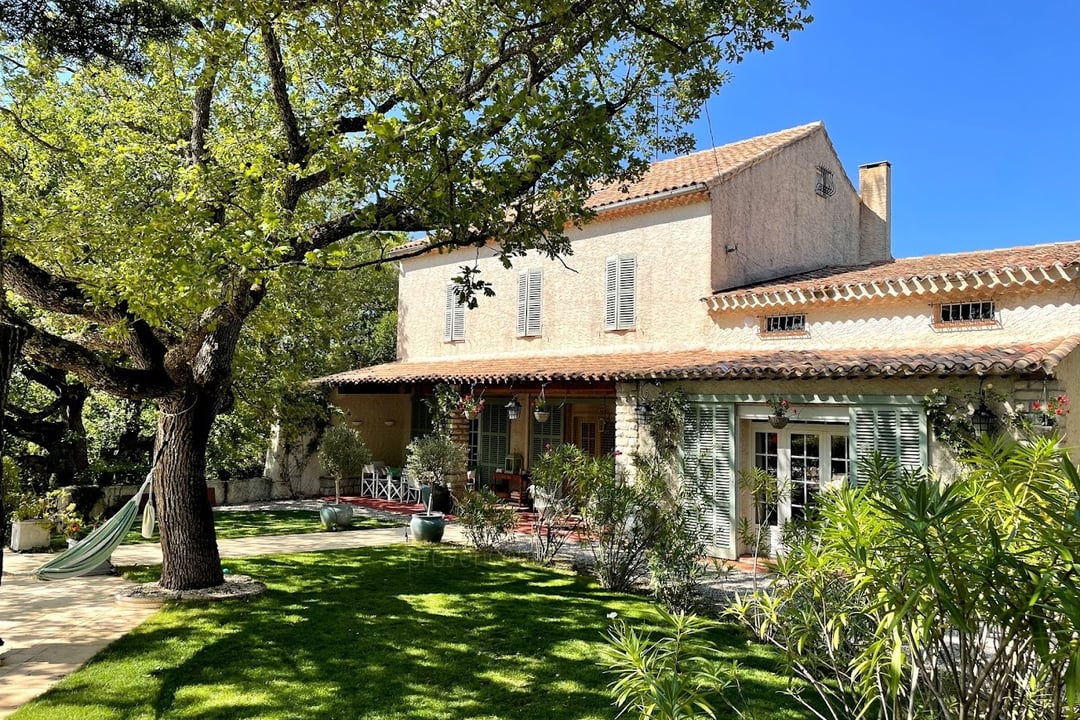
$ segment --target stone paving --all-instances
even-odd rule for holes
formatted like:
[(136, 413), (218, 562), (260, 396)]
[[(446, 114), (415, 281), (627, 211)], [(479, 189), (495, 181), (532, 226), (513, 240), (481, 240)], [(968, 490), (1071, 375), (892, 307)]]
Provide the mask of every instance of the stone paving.
[[(114, 595), (128, 583), (120, 577), (96, 576), (49, 582), (34, 580), (30, 572), (50, 556), (43, 554), (18, 554), (5, 551), (3, 583), (0, 587), (0, 636), (5, 642), (0, 659), (0, 718), (6, 717), (21, 705), (40, 694), (92, 658), (95, 654), (155, 613), (157, 607), (114, 603)], [(219, 551), (223, 559), (259, 555), (306, 552), (383, 545), (406, 542), (405, 527), (364, 529), (346, 532), (272, 536), (218, 540)], [(160, 545), (154, 544), (120, 545), (111, 558), (116, 566), (161, 564)], [(304, 500), (221, 507), (219, 511), (258, 510), (317, 510), (322, 501)], [(736, 570), (722, 584), (724, 590), (745, 589), (752, 583), (750, 572)], [(374, 509), (357, 507), (354, 514), (404, 520), (403, 516)], [(584, 548), (568, 545), (559, 558), (576, 564), (584, 554)], [(448, 525), (444, 540), (461, 544), (465, 542), (459, 527)], [(706, 585), (718, 585), (714, 577)]]

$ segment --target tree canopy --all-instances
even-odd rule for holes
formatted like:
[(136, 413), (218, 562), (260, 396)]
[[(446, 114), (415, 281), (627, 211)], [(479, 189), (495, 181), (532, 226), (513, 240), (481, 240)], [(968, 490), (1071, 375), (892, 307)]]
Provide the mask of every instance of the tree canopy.
[[(179, 42), (147, 45), (141, 75), (93, 63), (72, 69), (30, 50), (11, 49), (5, 57), (0, 100), (0, 195), (5, 199), (3, 280), (22, 299), (55, 319), (34, 325), (23, 348), (29, 358), (70, 371), (88, 385), (127, 398), (155, 399), (159, 407), (157, 478), (166, 588), (198, 587), (222, 581), (204, 485), (206, 444), (214, 418), (232, 405), (235, 354), (245, 325), (287, 268), (342, 269), (384, 264), (405, 233), (425, 233), (429, 242), (404, 254), (494, 242), (506, 263), (532, 248), (553, 256), (570, 251), (562, 228), (589, 217), (583, 205), (595, 183), (630, 180), (656, 151), (689, 150), (688, 121), (727, 78), (727, 67), (749, 52), (765, 50), (809, 21), (806, 0), (650, 0), (630, 6), (606, 0), (421, 0), (357, 1), (227, 0), (181, 8), (192, 20)], [(27, 318), (9, 306), (5, 320), (26, 325)]]

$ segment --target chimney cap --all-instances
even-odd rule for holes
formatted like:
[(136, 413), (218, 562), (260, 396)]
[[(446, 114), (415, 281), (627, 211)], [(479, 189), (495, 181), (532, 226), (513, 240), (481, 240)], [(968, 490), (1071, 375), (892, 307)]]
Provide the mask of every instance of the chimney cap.
[(866, 168), (866, 169), (878, 166), (883, 165), (891, 167), (891, 162), (884, 160), (882, 161), (872, 162), (859, 165), (859, 168), (862, 169)]

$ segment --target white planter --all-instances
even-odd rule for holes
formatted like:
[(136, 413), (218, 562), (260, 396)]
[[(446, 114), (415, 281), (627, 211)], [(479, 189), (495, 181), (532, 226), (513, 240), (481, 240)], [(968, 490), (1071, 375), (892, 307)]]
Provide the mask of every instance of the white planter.
[(9, 543), (10, 550), (18, 552), (39, 549), (48, 549), (50, 545), (50, 540), (52, 523), (47, 520), (37, 519), (12, 522)]

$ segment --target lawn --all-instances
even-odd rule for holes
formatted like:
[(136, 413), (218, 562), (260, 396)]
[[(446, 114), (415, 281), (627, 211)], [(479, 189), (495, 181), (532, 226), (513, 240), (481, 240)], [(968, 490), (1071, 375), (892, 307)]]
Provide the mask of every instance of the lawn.
[[(304, 534), (324, 531), (316, 511), (293, 510), (289, 511), (215, 511), (215, 526), (218, 539), (238, 538), (271, 535), (294, 534)], [(346, 531), (385, 527), (404, 526), (406, 519), (396, 520), (387, 520), (376, 518), (363, 518), (358, 516), (354, 518), (352, 526), (340, 531)], [(141, 537), (139, 530), (141, 520), (136, 520), (136, 526), (125, 539), (125, 544), (140, 542), (159, 542), (156, 538), (152, 540), (147, 540)]]
[[(652, 604), (643, 598), (601, 591), (590, 579), (512, 559), (491, 558), (453, 547), (396, 546), (229, 561), (231, 571), (261, 578), (271, 589), (263, 596), (245, 603), (165, 608), (42, 697), (19, 710), (13, 720), (111, 718), (338, 718), (439, 720), (451, 718), (557, 720), (615, 717), (605, 688), (609, 680), (596, 661), (609, 611), (629, 619), (654, 619)], [(786, 685), (776, 658), (729, 627), (718, 626), (713, 639), (744, 667), (740, 702), (760, 720), (808, 720), (781, 691)]]

